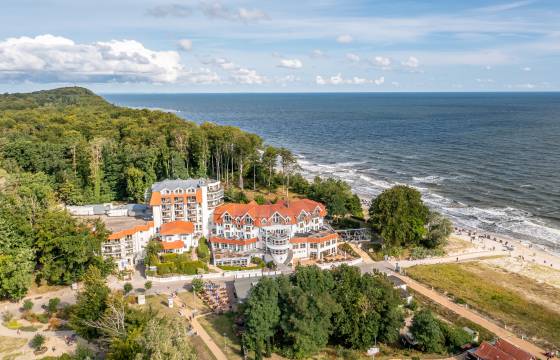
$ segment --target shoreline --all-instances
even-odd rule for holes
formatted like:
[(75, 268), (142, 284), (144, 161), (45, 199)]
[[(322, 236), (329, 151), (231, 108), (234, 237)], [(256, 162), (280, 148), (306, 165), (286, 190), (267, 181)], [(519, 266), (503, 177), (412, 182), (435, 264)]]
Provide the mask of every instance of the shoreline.
[[(366, 174), (362, 174), (360, 170), (355, 169), (337, 168), (337, 164), (326, 165), (317, 163), (311, 163), (306, 157), (299, 154), (295, 154), (298, 159), (298, 163), (304, 172), (303, 176), (311, 182), (315, 176), (329, 177), (345, 181), (351, 188), (353, 193), (359, 197), (365, 217), (367, 218), (367, 212), (372, 198), (382, 191), (392, 186), (400, 184), (410, 186), (418, 190), (422, 193), (422, 197), (428, 207), (443, 214), (453, 222), (454, 227), (461, 228), (474, 232), (488, 234), (493, 237), (510, 242), (514, 242), (526, 247), (532, 246), (550, 254), (560, 257), (560, 232), (556, 243), (552, 240), (544, 238), (538, 238), (533, 236), (516, 233), (512, 230), (508, 231), (516, 235), (489, 230), (469, 224), (467, 219), (462, 221), (456, 214), (448, 214), (440, 208), (440, 204), (432, 203), (434, 198), (442, 198), (447, 200), (452, 203), (458, 203), (455, 199), (444, 198), (424, 187), (419, 187), (413, 184), (398, 182), (390, 183), (384, 180), (372, 179)], [(356, 189), (355, 184), (356, 180), (347, 178), (336, 174), (347, 170), (350, 173), (354, 173), (357, 179), (370, 179), (377, 184), (371, 184), (372, 194), (365, 194)], [(485, 211), (486, 209), (459, 203), (464, 209), (473, 209), (479, 211)], [(315, 168), (336, 169), (331, 172), (318, 170)], [(560, 229), (547, 226), (552, 231), (560, 231)], [(473, 215), (476, 220), (484, 224), (482, 220), (475, 215)], [(426, 199), (427, 195), (431, 199)]]

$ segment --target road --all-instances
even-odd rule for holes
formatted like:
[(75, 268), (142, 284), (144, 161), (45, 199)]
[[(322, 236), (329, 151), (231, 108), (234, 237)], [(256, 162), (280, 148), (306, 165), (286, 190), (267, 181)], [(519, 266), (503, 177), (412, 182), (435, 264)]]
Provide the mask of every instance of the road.
[[(360, 256), (365, 261), (359, 266), (363, 273), (375, 270), (391, 275), (395, 275), (406, 283), (409, 288), (429, 298), (440, 305), (473, 322), (483, 327), (493, 333), (497, 336), (506, 340), (520, 348), (529, 352), (539, 359), (547, 359), (544, 356), (545, 350), (533, 344), (518, 337), (513, 333), (503, 328), (480, 315), (470, 310), (451, 301), (443, 295), (406, 276), (399, 274), (394, 271), (395, 265), (387, 261), (379, 262), (375, 262), (369, 258), (368, 254), (355, 246), (352, 247)], [(458, 257), (439, 258), (437, 262), (430, 263), (443, 263), (456, 262)], [(412, 266), (415, 261), (409, 261), (406, 266)], [(473, 258), (469, 257), (465, 259), (459, 255), (459, 261)]]
[[(476, 313), (454, 303), (441, 294), (421, 284), (406, 276), (394, 272), (396, 263), (392, 263), (387, 261), (375, 262), (361, 249), (352, 244), (351, 245), (363, 260), (358, 266), (363, 273), (367, 272), (378, 271), (396, 276), (403, 280), (410, 288), (463, 317), (485, 328), (498, 336), (531, 353), (537, 357), (543, 359), (544, 350), (526, 341), (519, 338), (514, 334)], [(439, 258), (398, 262), (400, 267), (406, 267), (421, 264), (449, 263), (459, 261), (465, 261), (488, 256), (508, 255), (502, 251), (485, 251), (475, 253)], [(226, 360), (227, 357), (198, 322), (195, 317), (192, 321), (192, 326), (218, 360)], [(166, 293), (187, 291), (190, 286), (185, 280), (169, 283), (154, 283), (148, 293)], [(56, 292), (42, 295), (40, 299), (34, 296), (35, 308), (46, 302), (52, 297), (60, 297), (65, 303), (75, 303), (75, 292), (68, 288)], [(135, 288), (143, 288), (146, 280), (136, 273), (131, 281)], [(122, 289), (124, 282), (112, 278), (108, 283), (113, 290)], [(21, 306), (21, 301), (19, 304), (5, 303), (2, 307), (6, 310), (15, 311)], [(231, 280), (228, 276), (221, 280)]]

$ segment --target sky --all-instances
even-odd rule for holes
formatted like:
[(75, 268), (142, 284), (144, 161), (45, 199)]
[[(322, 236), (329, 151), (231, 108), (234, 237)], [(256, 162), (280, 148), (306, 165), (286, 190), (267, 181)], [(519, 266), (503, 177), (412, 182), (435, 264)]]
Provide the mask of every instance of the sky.
[(21, 92), (73, 85), (84, 86), (101, 93), (260, 92), (328, 92), (463, 91), (560, 91), (560, 0), (511, 0), (493, 1), (471, 0), (344, 0), (282, 1), (191, 0), (0, 0), (0, 92)]

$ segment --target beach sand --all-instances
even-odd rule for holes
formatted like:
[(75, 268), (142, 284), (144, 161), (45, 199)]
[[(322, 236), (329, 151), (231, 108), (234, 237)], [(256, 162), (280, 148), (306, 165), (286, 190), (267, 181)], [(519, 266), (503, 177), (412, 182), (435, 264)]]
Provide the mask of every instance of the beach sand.
[(510, 272), (517, 273), (541, 282), (560, 288), (560, 255), (555, 253), (549, 252), (535, 245), (524, 242), (514, 239), (502, 237), (498, 235), (471, 231), (469, 236), (469, 230), (460, 230), (455, 232), (450, 238), (450, 242), (447, 248), (448, 254), (454, 255), (470, 253), (470, 252), (499, 250), (504, 252), (504, 257), (482, 260), (486, 264), (500, 268)]

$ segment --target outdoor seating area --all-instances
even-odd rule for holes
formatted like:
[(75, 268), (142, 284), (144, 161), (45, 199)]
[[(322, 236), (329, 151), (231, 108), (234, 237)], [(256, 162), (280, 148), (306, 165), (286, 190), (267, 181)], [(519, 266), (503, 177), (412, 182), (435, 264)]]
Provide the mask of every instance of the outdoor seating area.
[(231, 300), (225, 285), (219, 285), (209, 281), (205, 282), (201, 296), (204, 302), (210, 307), (213, 312), (218, 313), (223, 313), (231, 310)]

